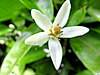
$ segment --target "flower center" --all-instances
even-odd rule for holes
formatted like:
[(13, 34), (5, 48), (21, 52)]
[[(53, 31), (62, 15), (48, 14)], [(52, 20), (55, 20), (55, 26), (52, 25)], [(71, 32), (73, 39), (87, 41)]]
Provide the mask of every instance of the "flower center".
[[(64, 31), (61, 31), (61, 28), (58, 23), (56, 26), (52, 26), (49, 30), (51, 32), (47, 35), (50, 36), (54, 36), (50, 38), (54, 39), (52, 38), (56, 37), (57, 39), (59, 39), (57, 38), (61, 36), (59, 34), (63, 35), (61, 33)], [(58, 34), (60, 36), (57, 37), (57, 36)]]
[(54, 35), (58, 35), (59, 34), (61, 29), (60, 28), (62, 27), (57, 26), (53, 26), (52, 28), (52, 32)]

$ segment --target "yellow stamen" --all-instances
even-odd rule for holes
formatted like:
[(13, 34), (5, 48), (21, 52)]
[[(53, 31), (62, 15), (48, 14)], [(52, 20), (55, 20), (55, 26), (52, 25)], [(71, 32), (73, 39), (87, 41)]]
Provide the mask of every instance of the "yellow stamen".
[(57, 39), (60, 40), (62, 39)]
[(60, 25), (59, 28), (61, 28)]
[(52, 29), (49, 29), (49, 31), (52, 31)]
[(53, 37), (50, 38), (53, 39)]
[(59, 23), (56, 25), (59, 26)]
[(52, 26), (49, 30), (51, 32), (47, 35), (50, 36), (54, 36), (50, 38), (53, 39), (54, 37), (59, 40), (60, 40), (57, 36), (58, 34), (59, 38), (61, 36), (63, 31), (61, 31), (61, 27), (59, 26), (59, 22), (56, 26)]
[(52, 28), (52, 32), (54, 35), (58, 35), (60, 32), (60, 30), (59, 26), (53, 26)]
[(51, 34), (48, 34), (49, 37)]
[(61, 34), (63, 31), (60, 31)]

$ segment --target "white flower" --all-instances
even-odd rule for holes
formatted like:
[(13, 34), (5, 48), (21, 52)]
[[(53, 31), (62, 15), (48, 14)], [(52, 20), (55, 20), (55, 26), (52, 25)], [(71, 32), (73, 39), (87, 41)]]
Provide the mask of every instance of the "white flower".
[(43, 49), (44, 52), (47, 53), (46, 57), (50, 57), (50, 54), (49, 49)]
[(13, 24), (9, 24), (9, 28), (14, 29), (15, 29), (15, 26)]
[(71, 7), (70, 1), (68, 0), (66, 1), (65, 1), (63, 5), (61, 7), (53, 23), (53, 25), (49, 18), (45, 15), (43, 14), (39, 11), (35, 9), (32, 9), (31, 13), (32, 17), (35, 21), (38, 26), (45, 31), (43, 32), (42, 32), (35, 34), (31, 36), (25, 40), (25, 43), (29, 45), (42, 45), (48, 41), (50, 55), (54, 65), (57, 71), (59, 69), (62, 59), (62, 49), (61, 45), (59, 41), (59, 38), (70, 38), (78, 36), (83, 35), (89, 31), (89, 29), (85, 27), (81, 26), (79, 26), (67, 27), (63, 28), (65, 25), (68, 19)]

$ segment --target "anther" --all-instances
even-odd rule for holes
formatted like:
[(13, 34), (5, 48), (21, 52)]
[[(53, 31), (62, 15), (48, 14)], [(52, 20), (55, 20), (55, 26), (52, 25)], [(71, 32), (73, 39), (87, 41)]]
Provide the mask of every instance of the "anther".
[(60, 31), (61, 34), (63, 31)]
[(60, 34), (59, 37), (61, 36)]
[(52, 25), (51, 28), (53, 27)]
[(54, 35), (52, 32), (50, 33)]
[(60, 40), (62, 39), (57, 39)]
[(51, 34), (48, 34), (49, 37)]
[(54, 34), (51, 35), (54, 36)]
[(54, 33), (53, 36), (55, 37)]
[(52, 29), (49, 29), (49, 31), (52, 31)]
[(53, 37), (50, 38), (53, 39)]
[(59, 23), (56, 25), (59, 26)]

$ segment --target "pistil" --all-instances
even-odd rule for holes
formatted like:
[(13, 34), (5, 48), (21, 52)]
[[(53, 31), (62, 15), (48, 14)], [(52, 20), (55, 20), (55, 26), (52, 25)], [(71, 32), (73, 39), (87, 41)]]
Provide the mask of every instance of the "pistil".
[[(61, 31), (61, 27), (59, 26), (59, 24), (56, 25), (56, 26), (52, 26), (51, 29), (48, 30), (51, 32), (48, 34), (48, 36), (51, 36), (51, 39), (53, 39), (53, 37), (56, 37), (57, 39), (60, 40), (60, 39), (58, 39), (57, 35), (59, 35), (60, 38), (60, 34), (62, 35), (61, 33), (64, 31)], [(52, 37), (52, 36), (54, 36)]]

